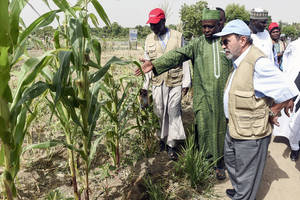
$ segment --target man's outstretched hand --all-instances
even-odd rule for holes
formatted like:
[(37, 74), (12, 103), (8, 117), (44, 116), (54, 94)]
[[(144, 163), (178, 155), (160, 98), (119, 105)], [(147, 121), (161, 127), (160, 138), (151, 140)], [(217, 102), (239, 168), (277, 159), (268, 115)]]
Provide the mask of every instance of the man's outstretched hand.
[[(153, 65), (152, 65), (151, 61), (147, 60), (140, 58), (142, 59), (138, 59), (141, 60), (139, 61), (143, 63), (141, 67), (143, 72), (146, 73), (152, 70), (153, 69)], [(142, 74), (139, 68), (137, 70), (136, 68), (135, 75), (136, 75), (138, 76)]]

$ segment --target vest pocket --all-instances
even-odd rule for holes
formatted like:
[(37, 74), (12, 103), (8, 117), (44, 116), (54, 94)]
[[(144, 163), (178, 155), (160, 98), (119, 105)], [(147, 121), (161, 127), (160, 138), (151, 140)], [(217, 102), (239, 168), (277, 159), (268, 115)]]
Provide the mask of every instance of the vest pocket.
[(241, 91), (237, 90), (234, 92), (235, 100), (235, 107), (238, 109), (249, 110), (253, 110), (254, 107), (253, 102), (253, 92), (249, 91)]
[(242, 136), (248, 136), (246, 137), (252, 136), (252, 129), (251, 131), (253, 121), (252, 121), (251, 117), (251, 113), (250, 111), (242, 110), (237, 110), (235, 114), (235, 117), (233, 118), (236, 129), (238, 134)]
[(155, 59), (157, 56), (156, 49), (156, 45), (154, 43), (150, 43), (149, 45), (148, 43), (148, 49), (147, 49), (149, 57), (151, 58), (149, 59)]
[(265, 109), (256, 109), (255, 111), (245, 110), (236, 110), (235, 117), (234, 121), (237, 132), (239, 135), (248, 137), (253, 136), (259, 136), (264, 135), (267, 129), (268, 123), (268, 117)]
[(257, 109), (257, 110), (254, 115), (253, 124), (253, 131), (254, 135), (258, 135), (257, 136), (265, 134), (265, 132), (267, 129), (269, 117), (269, 115), (268, 111), (265, 110), (267, 109)]

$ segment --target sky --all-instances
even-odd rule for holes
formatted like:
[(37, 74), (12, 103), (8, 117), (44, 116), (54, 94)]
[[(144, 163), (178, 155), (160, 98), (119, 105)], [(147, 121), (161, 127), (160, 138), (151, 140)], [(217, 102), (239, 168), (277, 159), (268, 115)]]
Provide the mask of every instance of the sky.
[[(167, 24), (180, 24), (180, 16), (179, 12), (182, 5), (186, 4), (189, 5), (194, 4), (199, 0), (101, 0), (100, 2), (107, 14), (111, 22), (116, 22), (124, 27), (134, 27), (137, 25), (145, 25), (147, 20), (148, 14), (153, 8), (160, 7), (167, 4), (170, 8), (170, 13), (167, 19)], [(234, 4), (244, 5), (247, 10), (258, 7), (268, 10), (273, 21), (278, 22), (279, 20), (290, 23), (295, 22), (300, 22), (300, 0), (286, 0), (282, 1), (276, 0), (206, 0), (209, 6), (225, 8), (229, 4), (236, 3)], [(34, 21), (38, 16), (28, 4), (22, 12), (21, 15), (27, 25)], [(29, 1), (36, 10), (41, 14), (46, 13), (48, 9), (41, 0), (31, 0)], [(71, 4), (76, 2), (76, 0), (68, 0)], [(55, 9), (55, 5), (52, 4), (50, 8)], [(100, 26), (104, 26), (103, 22)], [(93, 13), (93, 9), (90, 9)]]

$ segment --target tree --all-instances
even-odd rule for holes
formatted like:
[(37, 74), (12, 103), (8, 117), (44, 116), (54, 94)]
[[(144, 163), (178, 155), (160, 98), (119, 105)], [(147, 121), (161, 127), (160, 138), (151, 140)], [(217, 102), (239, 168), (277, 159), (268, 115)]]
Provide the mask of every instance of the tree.
[(226, 14), (226, 22), (228, 22), (235, 19), (240, 19), (246, 22), (247, 24), (250, 20), (250, 13), (246, 10), (244, 5), (234, 4), (234, 3), (232, 4), (228, 4), (225, 10)]
[(284, 27), (283, 27), (281, 31), (283, 33), (288, 37), (292, 38), (293, 39), (297, 37), (299, 33), (296, 28), (296, 27), (292, 25), (288, 25)]
[(206, 6), (207, 8), (207, 2), (203, 1), (199, 1), (195, 3), (197, 4), (189, 5), (185, 4), (181, 7), (180, 11), (180, 15), (183, 27), (183, 34), (184, 38), (188, 40), (192, 38), (193, 37), (197, 37), (201, 35), (202, 33), (202, 27), (201, 23), (202, 15), (202, 11)]

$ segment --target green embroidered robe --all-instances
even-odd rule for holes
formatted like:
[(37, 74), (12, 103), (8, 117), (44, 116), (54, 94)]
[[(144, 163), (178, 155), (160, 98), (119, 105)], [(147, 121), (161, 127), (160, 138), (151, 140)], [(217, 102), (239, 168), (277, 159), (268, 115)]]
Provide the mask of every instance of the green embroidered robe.
[(213, 159), (217, 159), (223, 156), (224, 140), (227, 126), (223, 108), (223, 98), (224, 88), (229, 74), (232, 70), (232, 62), (226, 58), (225, 53), (220, 44), (220, 39), (207, 40), (204, 36), (191, 41), (184, 47), (171, 51), (159, 58), (153, 61), (154, 69), (154, 73), (160, 74), (166, 71), (182, 62), (191, 59), (193, 66), (193, 109), (195, 114), (197, 127), (198, 127), (198, 139), (200, 148), (203, 147), (213, 156)]

